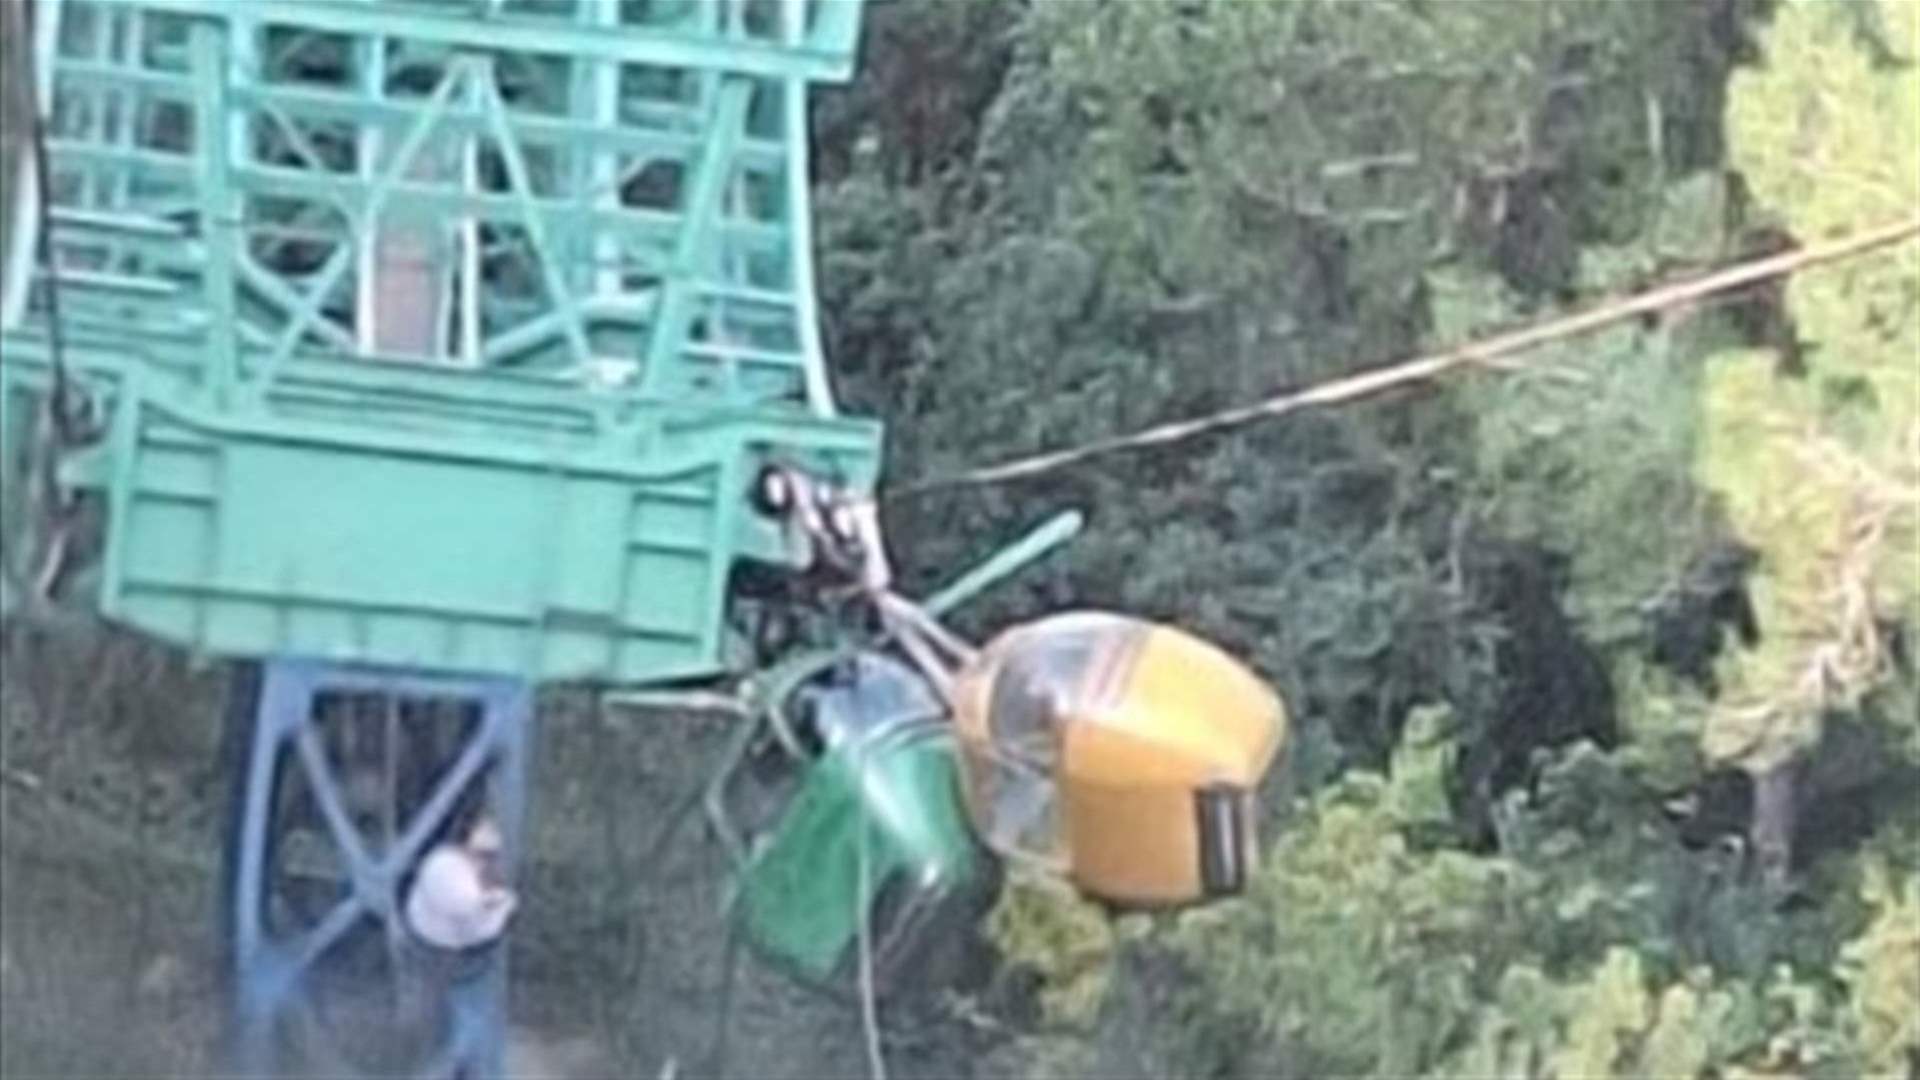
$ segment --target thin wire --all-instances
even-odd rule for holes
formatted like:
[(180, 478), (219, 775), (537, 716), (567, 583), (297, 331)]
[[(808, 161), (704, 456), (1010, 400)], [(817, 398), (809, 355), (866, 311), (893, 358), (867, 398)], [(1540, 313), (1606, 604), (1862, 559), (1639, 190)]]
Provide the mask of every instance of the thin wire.
[[(870, 876), (870, 830), (867, 801), (863, 798), (858, 801), (859, 809), (858, 889), (856, 895), (860, 968), (860, 987), (862, 1022), (871, 1080), (887, 1080), (887, 1072), (882, 1045), (873, 976), (870, 910), (867, 893)], [(862, 789), (865, 790), (870, 746), (860, 748), (858, 773)]]
[(728, 918), (725, 923), (723, 946), (721, 999), (716, 1014), (716, 1025), (713, 1046), (708, 1054), (714, 1076), (724, 1080), (730, 1047), (730, 1021), (738, 963), (739, 932), (734, 919)]
[(1444, 375), (1469, 366), (1489, 366), (1507, 372), (1532, 366), (1531, 360), (1494, 364), (1494, 360), (1562, 339), (1583, 335), (1616, 323), (1686, 305), (1706, 297), (1829, 262), (1855, 257), (1920, 236), (1920, 218), (1913, 218), (1827, 243), (1752, 261), (1693, 280), (1677, 282), (1602, 303), (1593, 309), (1439, 352), (1314, 385), (1187, 420), (1165, 423), (1139, 431), (908, 484), (889, 491), (885, 497), (899, 499), (948, 488), (989, 485), (1060, 470), (1098, 456), (1158, 445), (1166, 445), (1312, 407), (1343, 404)]
[(46, 284), (49, 348), (53, 382), (50, 398), (50, 413), (58, 440), (67, 445), (74, 441), (71, 419), (67, 413), (70, 383), (64, 357), (63, 321), (60, 304), (61, 283), (53, 252), (54, 221), (50, 208), (53, 197), (50, 175), (48, 140), (48, 120), (38, 93), (40, 83), (36, 3), (27, 3), (23, 12), (26, 42), (25, 55), (32, 123), (30, 127), (36, 186), (36, 252)]

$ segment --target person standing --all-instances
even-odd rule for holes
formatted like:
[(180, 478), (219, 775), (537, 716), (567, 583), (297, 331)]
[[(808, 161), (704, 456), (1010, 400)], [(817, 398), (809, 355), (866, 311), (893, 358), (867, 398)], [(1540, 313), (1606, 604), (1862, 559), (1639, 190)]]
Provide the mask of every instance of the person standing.
[(506, 881), (503, 838), (497, 825), (483, 814), (460, 842), (445, 842), (431, 850), (420, 864), (404, 909), (408, 928), (428, 949), (464, 955), (495, 943), (517, 909), (517, 895)]
[(402, 910), (408, 992), (403, 1006), (407, 1020), (445, 1031), (455, 1009), (455, 998), (464, 987), (485, 974), (518, 906), (518, 896), (508, 883), (503, 837), (494, 821), (483, 812), (459, 840), (446, 840), (429, 851), (418, 866)]

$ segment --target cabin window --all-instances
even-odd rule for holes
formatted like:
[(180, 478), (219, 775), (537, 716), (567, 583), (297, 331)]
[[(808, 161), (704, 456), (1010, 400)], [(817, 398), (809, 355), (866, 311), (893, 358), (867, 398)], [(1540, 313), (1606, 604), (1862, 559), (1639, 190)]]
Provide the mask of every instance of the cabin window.
[(990, 814), (986, 839), (995, 850), (1047, 861), (1057, 860), (1062, 844), (1057, 787), (1050, 773), (997, 754), (991, 758)]
[(1085, 678), (1088, 666), (1104, 636), (1095, 628), (1077, 628), (1038, 634), (1016, 642), (995, 676), (990, 703), (990, 733), (997, 749), (1004, 755), (1039, 770), (1051, 771), (1057, 764), (1064, 723)]
[(993, 744), (989, 757), (987, 842), (999, 851), (1050, 861), (1058, 861), (1065, 845), (1056, 775), (1064, 749), (1065, 727), (1072, 721), (1093, 662), (1111, 648), (1119, 622), (1091, 617), (1065, 624), (1058, 622), (1008, 643), (1008, 651), (995, 674), (988, 701), (988, 731)]

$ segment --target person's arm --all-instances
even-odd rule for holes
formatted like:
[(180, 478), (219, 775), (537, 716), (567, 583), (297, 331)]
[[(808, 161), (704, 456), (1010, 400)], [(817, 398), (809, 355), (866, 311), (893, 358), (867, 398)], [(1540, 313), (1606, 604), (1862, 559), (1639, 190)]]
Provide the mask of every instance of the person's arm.
[(513, 890), (504, 885), (486, 886), (471, 921), (471, 928), (475, 935), (476, 943), (493, 940), (502, 934), (506, 924), (517, 909), (517, 896)]

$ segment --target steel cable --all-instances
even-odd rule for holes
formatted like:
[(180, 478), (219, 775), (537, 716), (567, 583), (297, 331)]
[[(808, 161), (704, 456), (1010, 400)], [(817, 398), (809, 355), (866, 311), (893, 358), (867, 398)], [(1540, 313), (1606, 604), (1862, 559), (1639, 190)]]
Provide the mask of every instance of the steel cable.
[(1527, 361), (1493, 364), (1497, 360), (1556, 341), (1587, 334), (1616, 323), (1666, 311), (1718, 294), (1822, 264), (1844, 260), (1920, 237), (1920, 217), (1825, 243), (1747, 262), (1694, 279), (1672, 283), (1601, 303), (1592, 309), (1438, 352), (1319, 383), (1190, 419), (1168, 422), (1138, 431), (902, 485), (886, 493), (887, 498), (907, 498), (937, 490), (996, 484), (1061, 470), (1098, 456), (1181, 442), (1206, 434), (1278, 417), (1310, 407), (1344, 404), (1449, 374), (1469, 366), (1495, 366), (1501, 370), (1525, 369)]

